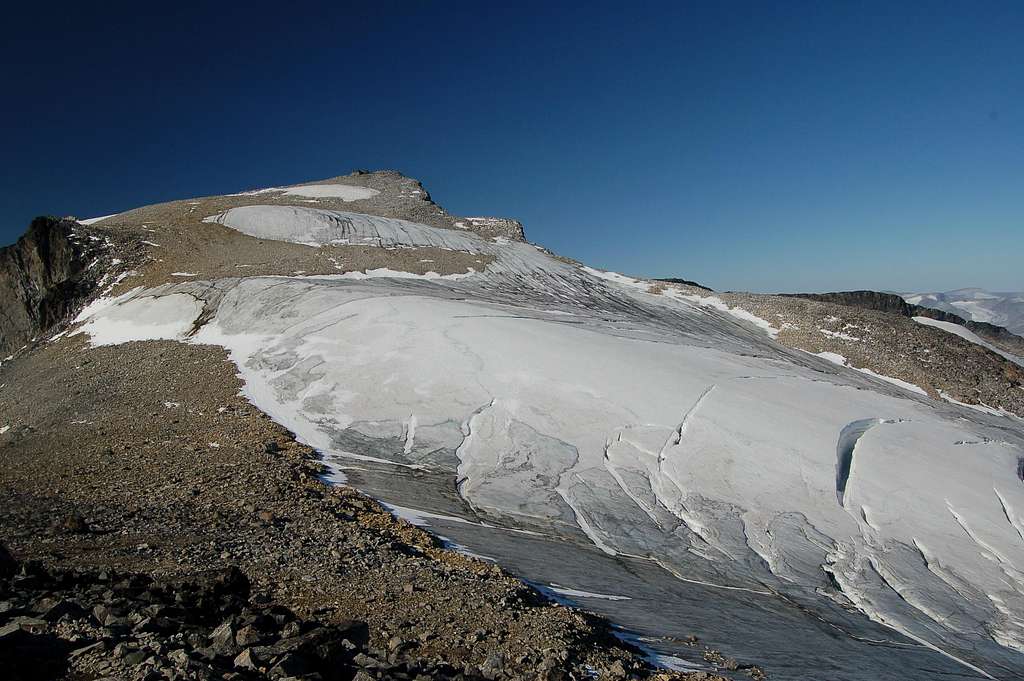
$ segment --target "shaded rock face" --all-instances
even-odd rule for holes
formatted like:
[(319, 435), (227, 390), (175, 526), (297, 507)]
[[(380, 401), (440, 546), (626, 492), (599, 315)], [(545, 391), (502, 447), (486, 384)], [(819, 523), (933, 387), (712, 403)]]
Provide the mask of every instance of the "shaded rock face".
[(691, 280), (669, 277), (671, 278), (666, 278), (656, 279), (655, 281), (684, 285), (696, 288), (710, 292), (714, 292), (714, 290)]
[(1024, 354), (1024, 339), (1005, 328), (984, 322), (971, 321), (945, 311), (907, 303), (901, 296), (874, 291), (863, 290), (842, 292), (782, 294), (787, 297), (796, 297), (866, 309), (870, 309), (910, 317), (926, 317), (963, 326), (983, 338), (995, 342), (1008, 351), (1019, 355)]
[[(914, 306), (907, 303), (904, 299), (897, 295), (867, 290), (821, 293), (808, 293), (780, 294), (786, 297), (796, 297), (825, 302), (897, 314), (903, 316), (914, 316), (913, 311)], [(959, 320), (955, 323), (962, 323), (964, 320)]]
[(37, 217), (25, 234), (13, 245), (0, 249), (0, 353), (6, 355), (68, 317), (95, 289), (104, 268), (90, 265), (107, 249), (103, 240), (89, 237), (75, 220), (49, 217)]

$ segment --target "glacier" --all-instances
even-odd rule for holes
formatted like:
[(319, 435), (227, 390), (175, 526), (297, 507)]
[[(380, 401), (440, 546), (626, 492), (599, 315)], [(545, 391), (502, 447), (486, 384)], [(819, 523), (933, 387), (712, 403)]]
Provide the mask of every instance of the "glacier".
[(321, 452), (333, 474), (384, 501), (430, 518), (431, 527), (454, 543), (495, 559), (536, 583), (560, 585), (561, 592), (637, 634), (660, 653), (700, 662), (700, 651), (679, 642), (690, 633), (741, 660), (763, 664), (772, 679), (827, 679), (1024, 678), (1024, 481), (1017, 475), (1024, 457), (1024, 423), (937, 400), (774, 342), (768, 322), (697, 296), (652, 289), (642, 281), (596, 271), (554, 256), (532, 244), (349, 212), (256, 204), (206, 218), (251, 236), (312, 245), (366, 244), (387, 248), (437, 247), (494, 256), (484, 271), (452, 278), (417, 276), (276, 276), (176, 282), (135, 291), (93, 308), (81, 328), (98, 345), (161, 337), (223, 346), (237, 365), (249, 400)]

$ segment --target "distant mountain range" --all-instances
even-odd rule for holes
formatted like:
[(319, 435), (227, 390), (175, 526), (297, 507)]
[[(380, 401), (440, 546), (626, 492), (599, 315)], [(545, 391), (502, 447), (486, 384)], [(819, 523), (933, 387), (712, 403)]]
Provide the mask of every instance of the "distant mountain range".
[(1018, 335), (1024, 335), (1024, 292), (992, 292), (977, 288), (964, 288), (946, 292), (918, 293), (904, 293), (900, 294), (908, 303), (946, 311), (976, 322), (985, 322), (1004, 327)]

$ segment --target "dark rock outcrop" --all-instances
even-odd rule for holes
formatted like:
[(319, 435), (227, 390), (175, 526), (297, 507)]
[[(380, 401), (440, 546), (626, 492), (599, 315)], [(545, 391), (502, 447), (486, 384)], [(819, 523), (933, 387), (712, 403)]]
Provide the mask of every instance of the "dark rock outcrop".
[(1013, 354), (1024, 356), (1024, 339), (1003, 327), (983, 322), (967, 320), (957, 315), (941, 310), (910, 304), (898, 295), (866, 290), (842, 292), (779, 294), (788, 297), (795, 297), (865, 309), (875, 310), (907, 317), (926, 317), (963, 326), (981, 337)]
[(35, 218), (26, 233), (13, 245), (0, 249), (0, 353), (6, 355), (68, 318), (95, 290), (105, 269), (97, 260), (107, 250), (103, 239), (89, 237), (83, 226), (73, 220), (50, 217)]
[(455, 226), (467, 229), (491, 237), (503, 237), (520, 241), (525, 241), (525, 234), (523, 224), (517, 220), (509, 218), (487, 217), (468, 217), (466, 218), (455, 218)]
[(693, 287), (714, 293), (714, 290), (710, 288), (693, 281), (680, 278), (662, 278), (655, 281), (678, 284)]

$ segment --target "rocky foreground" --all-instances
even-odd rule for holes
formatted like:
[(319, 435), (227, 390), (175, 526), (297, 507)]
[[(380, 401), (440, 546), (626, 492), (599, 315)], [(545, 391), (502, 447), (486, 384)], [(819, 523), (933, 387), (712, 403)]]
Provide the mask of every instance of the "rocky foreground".
[[(48, 568), (35, 560), (19, 565), (0, 547), (0, 622), (0, 661), (10, 681), (40, 681), (59, 678), (123, 678), (151, 681), (163, 679), (320, 679), (327, 681), (386, 679), (508, 679), (509, 662), (501, 652), (492, 652), (481, 665), (457, 667), (441, 659), (409, 656), (409, 643), (396, 635), (381, 647), (372, 646), (365, 621), (324, 621), (318, 615), (331, 615), (330, 610), (304, 617), (266, 597), (252, 594), (249, 579), (234, 566), (173, 579), (95, 570)], [(538, 678), (564, 679), (565, 654), (551, 651), (537, 665)], [(626, 678), (626, 668), (617, 660), (604, 674), (612, 678)]]

